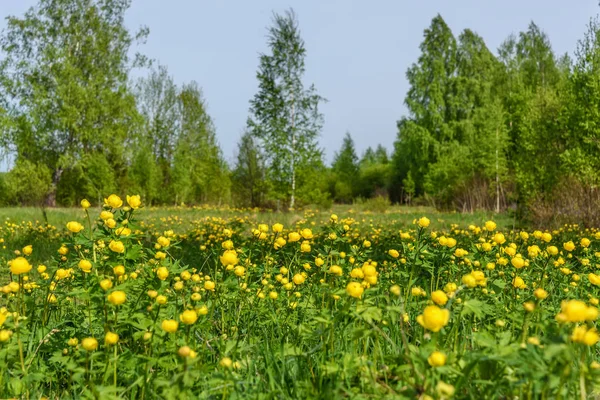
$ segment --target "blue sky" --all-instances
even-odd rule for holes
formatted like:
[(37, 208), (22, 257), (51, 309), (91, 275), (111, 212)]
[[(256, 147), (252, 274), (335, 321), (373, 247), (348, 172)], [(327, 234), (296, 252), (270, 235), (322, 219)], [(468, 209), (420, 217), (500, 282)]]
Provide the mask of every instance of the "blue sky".
[[(525, 30), (532, 20), (548, 33), (556, 54), (573, 53), (577, 42), (583, 35), (589, 20), (599, 12), (598, 0), (451, 0), (431, 0), (415, 1), (387, 0), (356, 1), (346, 0), (235, 0), (134, 0), (126, 21), (131, 30), (146, 24), (150, 29), (150, 37), (140, 51), (164, 64), (178, 83), (195, 80), (202, 86), (225, 158), (231, 163), (248, 115), (248, 102), (257, 90), (256, 73), (259, 52), (266, 52), (266, 33), (273, 11), (280, 12), (292, 6), (296, 11), (307, 50), (306, 84), (315, 83), (317, 91), (329, 101), (322, 107), (325, 123), (320, 140), (329, 163), (347, 130), (352, 134), (359, 152), (380, 142), (391, 151), (396, 135), (396, 122), (406, 111), (403, 102), (408, 87), (405, 77), (406, 69), (417, 59), (423, 31), (437, 13), (441, 14), (457, 37), (464, 28), (470, 28), (482, 36), (493, 52), (509, 34)], [(36, 2), (32, 0), (0, 0), (0, 30), (5, 26), (4, 18), (9, 15), (19, 15)]]

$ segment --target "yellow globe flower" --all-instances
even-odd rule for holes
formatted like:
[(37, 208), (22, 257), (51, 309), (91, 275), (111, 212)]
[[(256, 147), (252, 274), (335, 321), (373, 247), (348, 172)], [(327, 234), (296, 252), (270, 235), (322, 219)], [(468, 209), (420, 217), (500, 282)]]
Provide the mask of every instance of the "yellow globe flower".
[(100, 213), (100, 218), (105, 221), (109, 219), (113, 218), (114, 214), (109, 211), (108, 211), (105, 210)]
[(171, 319), (169, 320), (163, 320), (161, 324), (161, 329), (168, 333), (175, 333), (177, 330), (179, 325), (177, 321)]
[[(139, 208), (141, 205), (141, 199), (140, 195), (131, 195), (133, 196), (127, 195), (126, 198), (126, 200), (128, 204), (131, 208), (135, 210)], [(114, 207), (117, 208), (119, 207)]]
[(220, 257), (220, 261), (223, 266), (234, 265), (238, 264), (239, 260), (237, 256), (237, 252), (234, 250), (226, 250)]
[(313, 234), (311, 229), (305, 228), (300, 232), (302, 237), (306, 240), (309, 240), (313, 238)]
[(107, 299), (111, 304), (116, 305), (120, 305), (126, 302), (126, 293), (123, 291), (114, 291), (107, 296)]
[(216, 286), (214, 282), (212, 281), (206, 281), (204, 284), (204, 286), (205, 290), (212, 291), (214, 291)]
[(428, 362), (430, 366), (435, 367), (444, 366), (446, 362), (447, 357), (444, 353), (437, 351), (433, 351), (428, 358)]
[(193, 310), (185, 310), (180, 316), (180, 321), (185, 324), (188, 325), (194, 324), (197, 321), (198, 317), (197, 313)]
[(290, 232), (288, 235), (288, 240), (290, 243), (299, 241), (301, 237), (301, 235), (297, 232)]
[(113, 252), (120, 253), (124, 253), (125, 249), (125, 248), (124, 244), (120, 241), (111, 240), (110, 244), (109, 242), (109, 247)]
[(426, 217), (421, 217), (418, 221), (418, 225), (422, 228), (427, 228), (430, 224), (430, 220)]
[(161, 236), (157, 239), (157, 243), (162, 247), (168, 247), (170, 244), (170, 239), (167, 238), (163, 236)]
[(71, 221), (67, 223), (66, 226), (69, 231), (73, 233), (77, 233), (83, 230), (84, 228), (84, 226), (80, 223), (76, 221)]
[(104, 279), (100, 281), (99, 284), (102, 289), (106, 291), (112, 288), (113, 284), (111, 280), (109, 279)]
[(485, 227), (487, 231), (491, 232), (495, 230), (497, 226), (497, 225), (494, 221), (488, 220), (490, 221), (485, 222)]
[(598, 286), (600, 285), (600, 276), (597, 275), (593, 273), (589, 273), (591, 274), (588, 274), (588, 278), (591, 284)]
[(157, 277), (161, 280), (166, 280), (169, 275), (169, 272), (167, 268), (165, 267), (159, 267), (156, 271), (156, 273)]
[(449, 311), (432, 305), (425, 308), (422, 314), (417, 317), (417, 322), (426, 329), (431, 331), (436, 332), (440, 331), (443, 327), (447, 325), (449, 321), (450, 315)]
[(108, 206), (115, 209), (120, 208), (123, 204), (123, 202), (121, 198), (115, 194), (111, 194), (109, 197), (104, 199), (104, 202), (105, 206)]
[(81, 200), (80, 204), (83, 209), (87, 209), (91, 207), (91, 203), (86, 199), (82, 199), (84, 200)]
[(81, 344), (84, 349), (89, 352), (94, 351), (96, 350), (98, 346), (98, 342), (95, 338), (91, 337), (89, 337), (82, 340)]
[(538, 300), (542, 300), (547, 298), (548, 296), (548, 292), (545, 290), (541, 288), (539, 288), (534, 291), (534, 295)]
[(595, 320), (598, 316), (598, 309), (594, 307), (589, 306), (584, 302), (580, 300), (569, 300), (567, 301), (563, 301), (561, 305), (561, 312), (557, 316), (557, 320), (567, 322), (579, 322)]
[(304, 275), (300, 274), (297, 274), (293, 276), (292, 281), (293, 279), (294, 284), (299, 285), (300, 285), (305, 282), (305, 278)]
[(511, 263), (515, 268), (520, 269), (524, 267), (526, 263), (525, 264), (525, 260), (522, 257), (518, 256), (511, 258)]
[(573, 251), (575, 248), (575, 243), (574, 245), (573, 241), (569, 241), (565, 243), (564, 242), (563, 247), (564, 249), (569, 252)]
[(444, 306), (448, 301), (448, 297), (445, 292), (441, 290), (436, 290), (438, 291), (434, 291), (431, 295), (432, 301), (436, 304), (440, 306)]
[(277, 233), (281, 233), (283, 230), (284, 226), (280, 223), (275, 223), (272, 227), (273, 232)]
[(11, 337), (13, 333), (12, 331), (8, 330), (0, 330), (0, 342), (7, 342)]
[(79, 261), (78, 266), (82, 271), (88, 273), (90, 272), (92, 267), (92, 263), (88, 260), (83, 259)]
[(31, 255), (33, 250), (33, 249), (32, 245), (26, 245), (22, 250), (23, 254), (27, 256)]
[(398, 251), (394, 249), (390, 249), (388, 252), (389, 255), (394, 258), (398, 258), (400, 254), (399, 253)]
[(108, 332), (105, 334), (105, 338), (104, 340), (106, 345), (113, 345), (117, 343), (119, 339), (119, 335), (113, 332)]
[(17, 257), (9, 262), (10, 268), (10, 272), (15, 275), (18, 275), (28, 273), (32, 268), (33, 267), (29, 264), (28, 260), (23, 257)]
[(363, 293), (364, 293), (364, 289), (362, 285), (360, 283), (356, 282), (351, 282), (347, 284), (346, 290), (347, 294), (352, 297), (357, 298), (361, 298)]

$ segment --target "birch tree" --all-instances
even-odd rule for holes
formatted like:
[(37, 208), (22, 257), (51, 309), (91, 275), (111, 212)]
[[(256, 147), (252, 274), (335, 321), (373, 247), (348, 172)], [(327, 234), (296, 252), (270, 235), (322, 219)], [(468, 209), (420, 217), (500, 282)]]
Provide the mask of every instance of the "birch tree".
[(313, 84), (306, 90), (303, 81), (306, 51), (304, 42), (301, 37), (297, 18), (293, 10), (288, 10), (282, 15), (274, 14), (272, 26), (268, 29), (268, 38), (269, 54), (261, 54), (257, 77), (259, 84), (259, 91), (250, 102), (250, 116), (248, 120), (248, 129), (256, 140), (265, 156), (268, 178), (275, 191), (274, 195), (279, 200), (289, 200), (289, 207), (294, 208), (296, 201), (297, 171), (309, 164), (322, 157), (317, 142), (323, 119), (318, 107), (323, 100), (317, 93)]

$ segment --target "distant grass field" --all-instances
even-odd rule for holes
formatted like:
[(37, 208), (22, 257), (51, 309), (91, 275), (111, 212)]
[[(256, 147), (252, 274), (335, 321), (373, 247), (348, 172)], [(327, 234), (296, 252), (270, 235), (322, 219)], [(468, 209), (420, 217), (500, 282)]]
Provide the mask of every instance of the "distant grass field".
[[(384, 212), (364, 211), (360, 206), (342, 205), (335, 205), (329, 209), (309, 209), (292, 212), (260, 211), (220, 208), (188, 207), (146, 207), (140, 217), (141, 222), (158, 224), (162, 221), (171, 227), (187, 229), (192, 222), (208, 217), (223, 218), (246, 217), (259, 223), (271, 224), (280, 222), (288, 226), (304, 218), (306, 213), (314, 214), (325, 222), (333, 212), (341, 217), (351, 217), (359, 221), (378, 223), (384, 222), (401, 228), (411, 225), (416, 218), (427, 216), (431, 219), (433, 228), (440, 229), (448, 229), (453, 223), (464, 229), (470, 224), (480, 225), (491, 218), (496, 221), (499, 229), (508, 230), (518, 228), (518, 221), (506, 214), (498, 214), (480, 211), (472, 213), (442, 212), (429, 207), (391, 206)], [(9, 208), (0, 208), (0, 222), (10, 221), (14, 223), (29, 222), (36, 224), (41, 224), (45, 222), (44, 211), (40, 208), (26, 207), (13, 207)], [(45, 211), (48, 224), (55, 226), (60, 230), (64, 229), (67, 222), (74, 220), (82, 220), (85, 215), (81, 208), (47, 208)], [(91, 208), (90, 213), (96, 213)], [(99, 214), (99, 208), (95, 211)]]

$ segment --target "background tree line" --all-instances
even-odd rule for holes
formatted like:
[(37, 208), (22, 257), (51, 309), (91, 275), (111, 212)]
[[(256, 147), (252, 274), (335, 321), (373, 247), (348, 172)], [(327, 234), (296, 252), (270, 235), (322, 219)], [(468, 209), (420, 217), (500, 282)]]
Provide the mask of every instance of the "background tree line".
[[(560, 214), (589, 217), (600, 204), (597, 188), (600, 179), (600, 25), (592, 19), (573, 57), (554, 54), (548, 36), (532, 22), (526, 31), (508, 37), (495, 54), (488, 48), (482, 38), (467, 28), (456, 37), (438, 14), (424, 32), (420, 56), (406, 73), (410, 88), (405, 99), (408, 114), (397, 123), (398, 135), (392, 153), (376, 143), (359, 156), (348, 132), (329, 167), (317, 142), (324, 119), (318, 108), (326, 100), (304, 80), (306, 51), (296, 16), (292, 11), (274, 15), (267, 39), (269, 51), (259, 57), (257, 76), (259, 90), (249, 103), (249, 119), (232, 166), (225, 163), (200, 85), (194, 82), (177, 85), (166, 68), (133, 51), (150, 34), (146, 27), (133, 34), (124, 27), (124, 15), (132, 0), (43, 0), (21, 17), (10, 17), (0, 40), (0, 145), (14, 160), (11, 170), (0, 177), (0, 203), (10, 205), (75, 205), (82, 197), (99, 201), (107, 192), (140, 192), (148, 204), (208, 203), (285, 209), (310, 204), (350, 203), (376, 197), (400, 203), (424, 203), (447, 209), (466, 211), (481, 209), (501, 211), (511, 207), (525, 217), (541, 220)], [(132, 70), (141, 68), (148, 73), (143, 79), (132, 79)]]

